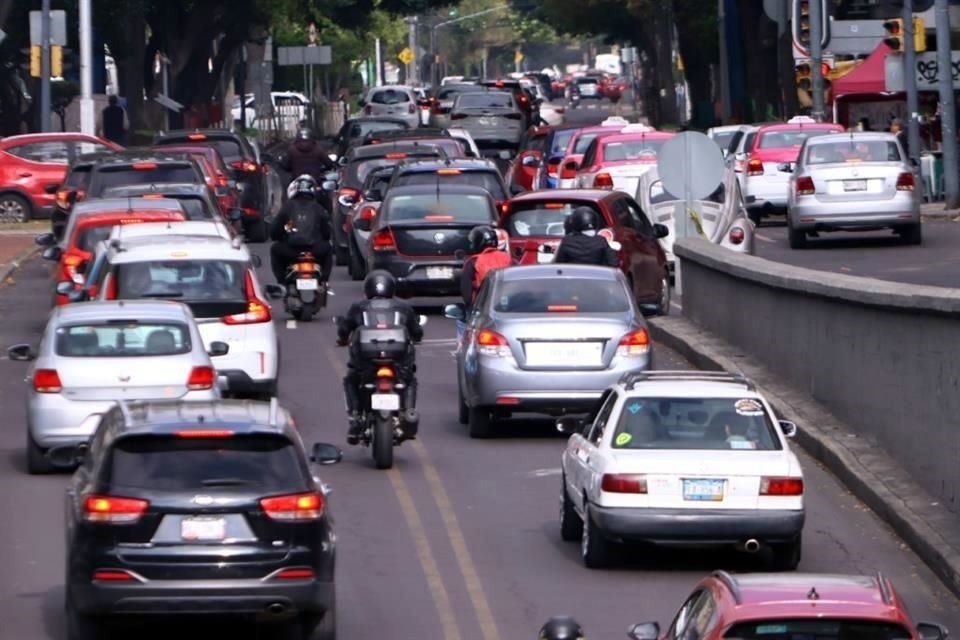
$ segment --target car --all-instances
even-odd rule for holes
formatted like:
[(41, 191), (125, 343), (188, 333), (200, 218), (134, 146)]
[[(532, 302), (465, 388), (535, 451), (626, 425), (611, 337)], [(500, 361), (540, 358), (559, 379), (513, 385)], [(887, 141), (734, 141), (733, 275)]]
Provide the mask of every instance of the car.
[(574, 79), (573, 84), (578, 91), (581, 99), (591, 99), (602, 100), (604, 97), (601, 85), (601, 78), (594, 76), (582, 76)]
[(662, 634), (658, 622), (633, 624), (628, 635), (634, 640), (656, 640), (672, 638), (696, 638), (704, 640), (720, 640), (724, 638), (771, 638), (797, 640), (808, 638), (831, 640), (866, 638), (893, 640), (946, 640), (949, 632), (941, 625), (930, 623), (914, 623), (903, 600), (885, 575), (850, 575), (814, 573), (772, 574), (758, 573), (732, 575), (724, 571), (716, 571), (700, 581), (683, 603), (666, 633)]
[(589, 569), (610, 566), (614, 543), (735, 547), (753, 553), (768, 548), (772, 565), (778, 570), (794, 570), (800, 562), (805, 515), (803, 471), (787, 440), (796, 434), (796, 424), (780, 420), (751, 380), (737, 374), (696, 371), (629, 372), (607, 389), (587, 420), (573, 416), (558, 422), (558, 429), (571, 436), (562, 455), (560, 534), (565, 541), (580, 541), (582, 561)]
[(455, 99), (458, 94), (480, 91), (476, 84), (444, 84), (436, 89), (430, 100), (430, 113), (428, 123), (429, 127), (446, 128), (451, 125), (449, 115)]
[[(270, 308), (256, 272), (261, 259), (251, 255), (239, 238), (224, 238), (211, 228), (203, 235), (182, 231), (183, 235), (176, 235), (172, 228), (164, 233), (145, 235), (151, 229), (134, 225), (123, 228), (111, 239), (102, 265), (95, 265), (87, 284), (101, 300), (128, 300), (145, 298), (172, 299), (188, 304), (199, 322), (201, 336), (207, 344), (222, 341), (230, 345), (230, 353), (215, 357), (218, 375), (224, 378), (224, 390), (233, 395), (261, 398), (276, 395), (279, 365), (278, 339)], [(180, 225), (199, 224), (215, 227), (209, 223), (179, 223)], [(135, 236), (125, 238), (124, 232)]]
[(548, 132), (542, 159), (536, 168), (532, 184), (533, 189), (554, 189), (560, 186), (559, 176), (561, 164), (566, 154), (568, 145), (579, 129), (568, 125), (564, 126), (551, 127)]
[(55, 305), (68, 304), (68, 294), (81, 288), (85, 281), (85, 275), (98, 243), (108, 238), (114, 226), (155, 222), (173, 222), (186, 220), (186, 215), (180, 202), (172, 199), (132, 200), (125, 198), (95, 200), (79, 203), (73, 210), (65, 232), (62, 246), (56, 246), (56, 240), (52, 233), (42, 234), (36, 237), (36, 244), (47, 247), (42, 254), (43, 258), (58, 263), (52, 274)]
[(231, 218), (222, 215), (219, 205), (213, 197), (208, 187), (196, 184), (182, 184), (152, 183), (121, 186), (108, 188), (103, 192), (102, 197), (107, 198), (169, 199), (178, 200), (182, 206), (189, 220), (213, 220), (225, 222)]
[(53, 209), (51, 215), (51, 231), (58, 242), (62, 240), (71, 210), (75, 203), (82, 201), (85, 197), (93, 166), (102, 158), (113, 155), (114, 151), (107, 151), (81, 155), (75, 161), (70, 164), (63, 182), (56, 191)]
[(523, 130), (535, 124), (535, 116), (538, 106), (534, 97), (524, 86), (524, 83), (519, 80), (505, 79), (499, 79), (497, 80), (487, 80), (478, 84), (480, 92), (485, 89), (489, 91), (505, 91), (510, 93), (513, 97), (518, 109), (523, 114)]
[(441, 189), (432, 184), (389, 188), (373, 224), (368, 251), (370, 269), (385, 269), (397, 279), (397, 297), (438, 296), (460, 295), (460, 276), (465, 252), (469, 249), (468, 234), (475, 226), (496, 224), (498, 216), (495, 202), (487, 190), (480, 187), (446, 183)]
[(315, 443), (308, 455), (290, 413), (276, 403), (224, 400), (201, 402), (121, 402), (104, 413), (88, 446), (59, 449), (58, 459), (82, 458), (84, 466), (71, 477), (66, 496), (66, 570), (65, 605), (69, 638), (97, 638), (115, 619), (145, 616), (177, 620), (194, 615), (242, 617), (274, 627), (288, 627), (291, 637), (333, 639), (336, 631), (335, 577), (336, 541), (329, 505), (329, 490), (312, 466), (337, 463), (343, 455), (333, 444)]
[(379, 209), (383, 196), (387, 191), (397, 165), (385, 165), (372, 170), (367, 176), (360, 190), (360, 194), (346, 219), (345, 224), (348, 231), (349, 252), (348, 273), (353, 281), (362, 280), (368, 272), (366, 251), (373, 222)]
[[(280, 92), (270, 92), (270, 99), (273, 118), (279, 120), (283, 129), (290, 133), (294, 132), (298, 123), (305, 119), (310, 100), (302, 93), (286, 91)], [(251, 128), (256, 126), (258, 118), (256, 101), (254, 94), (248, 94), (244, 97), (246, 102), (245, 114), (246, 120), (245, 124), (241, 125), (241, 109), (239, 97), (235, 98), (235, 103), (231, 111), (231, 115), (236, 127)]]
[[(271, 174), (270, 162), (274, 159), (268, 154), (262, 154), (242, 133), (226, 129), (196, 129), (194, 130), (176, 130), (162, 133), (152, 141), (155, 147), (160, 146), (190, 144), (205, 144), (217, 149), (224, 161), (233, 172), (232, 177), (241, 188), (240, 207), (244, 212), (243, 223), (244, 235), (250, 242), (266, 242), (268, 233), (268, 218), (272, 214), (271, 206), (278, 198), (272, 192), (269, 179)], [(182, 182), (182, 180), (164, 180), (164, 182)]]
[(478, 186), (485, 189), (496, 202), (499, 211), (505, 211), (509, 197), (507, 187), (494, 160), (479, 158), (453, 158), (414, 159), (401, 161), (396, 167), (387, 190), (402, 186), (419, 185), (427, 186), (435, 185), (442, 189), (451, 184)]
[(55, 202), (55, 195), (67, 175), (69, 163), (82, 155), (96, 152), (115, 151), (123, 148), (112, 142), (81, 133), (42, 133), (12, 136), (0, 140), (0, 222), (24, 222), (31, 219), (51, 216)]
[(430, 144), (442, 148), (448, 157), (465, 157), (465, 148), (458, 140), (453, 138), (447, 129), (418, 128), (420, 129), (375, 132), (367, 135), (360, 146), (364, 146), (404, 142), (415, 142), (419, 144)]
[(571, 264), (512, 267), (490, 272), (481, 287), (469, 316), (465, 316), (462, 306), (452, 305), (445, 310), (449, 316), (465, 321), (465, 330), (457, 352), (459, 420), (468, 425), (471, 438), (490, 437), (498, 419), (519, 413), (558, 414), (588, 411), (607, 387), (619, 380), (625, 372), (649, 367), (654, 357), (646, 324), (635, 304), (625, 277), (619, 271), (604, 267)]
[(920, 213), (921, 193), (917, 179), (919, 172), (911, 163), (894, 134), (875, 132), (850, 132), (816, 137), (807, 140), (801, 149), (796, 164), (778, 167), (790, 174), (787, 222), (789, 246), (793, 249), (804, 248), (808, 237), (834, 231), (856, 231), (891, 228), (905, 244), (919, 245), (922, 241), (922, 229)]
[(390, 117), (378, 116), (374, 117), (357, 117), (347, 120), (333, 139), (334, 153), (338, 159), (346, 154), (351, 147), (362, 142), (367, 135), (373, 132), (408, 129), (412, 127), (406, 120)]
[(550, 103), (544, 98), (539, 98), (538, 110), (540, 118), (545, 125), (550, 126), (560, 126), (565, 122), (566, 107)]
[(182, 156), (168, 155), (161, 152), (138, 150), (127, 150), (99, 159), (91, 169), (91, 173), (85, 196), (88, 200), (102, 197), (108, 189), (131, 185), (150, 185), (160, 183), (181, 183), (201, 185), (206, 188), (206, 183), (202, 172), (194, 160)]
[(226, 354), (230, 347), (224, 342), (211, 343), (206, 351), (193, 315), (188, 307), (175, 302), (144, 300), (130, 301), (95, 302), (57, 307), (51, 312), (37, 350), (26, 343), (9, 347), (10, 360), (31, 361), (26, 380), (26, 461), (29, 474), (54, 471), (48, 454), (53, 447), (83, 444), (92, 435), (100, 416), (120, 399), (175, 399), (206, 400), (218, 398), (217, 374), (210, 359), (212, 354)]
[(452, 138), (460, 143), (464, 150), (463, 156), (467, 157), (478, 158), (482, 155), (480, 150), (472, 136), (467, 130), (457, 127), (448, 127), (447, 131)]
[(630, 128), (625, 128), (619, 134), (604, 136), (595, 140), (586, 151), (577, 172), (576, 186), (581, 188), (608, 189), (621, 190), (635, 195), (640, 178), (649, 170), (656, 167), (658, 153), (665, 143), (676, 134), (669, 132), (661, 132), (648, 129), (633, 133), (628, 132)]
[(398, 85), (372, 87), (359, 102), (365, 116), (386, 116), (404, 120), (412, 128), (420, 127), (421, 122), (419, 104), (415, 89), (411, 87)]
[(619, 133), (629, 122), (621, 118), (609, 118), (598, 126), (582, 128), (576, 131), (569, 141), (560, 164), (557, 186), (559, 188), (574, 188), (577, 179), (577, 175), (583, 156), (595, 139)]
[(601, 91), (602, 95), (616, 105), (622, 98), (624, 93), (630, 85), (627, 77), (618, 77), (616, 78), (609, 78), (601, 87)]
[(457, 94), (451, 109), (450, 122), (468, 131), (481, 149), (505, 149), (513, 152), (518, 148), (524, 129), (524, 114), (510, 93), (502, 91), (489, 91)]
[(791, 174), (781, 168), (796, 162), (802, 143), (809, 138), (844, 131), (844, 126), (837, 124), (819, 123), (801, 116), (784, 123), (760, 126), (751, 140), (751, 146), (746, 148), (746, 163), (744, 169), (743, 191), (751, 219), (759, 226), (763, 218), (773, 214), (786, 212)]
[(723, 153), (725, 158), (732, 154), (736, 149), (741, 139), (752, 127), (748, 125), (725, 125), (710, 128), (706, 131), (707, 136), (717, 143)]
[(206, 183), (212, 190), (222, 214), (226, 219), (230, 216), (233, 210), (239, 207), (241, 193), (236, 181), (232, 178), (231, 173), (216, 148), (208, 145), (195, 144), (193, 145), (170, 145), (163, 148), (166, 153), (181, 153), (186, 154), (195, 159), (203, 172)]
[(517, 154), (506, 172), (508, 179), (511, 194), (516, 194), (533, 189), (536, 176), (544, 154), (547, 148), (549, 135), (552, 130), (548, 127), (532, 127), (522, 134)]

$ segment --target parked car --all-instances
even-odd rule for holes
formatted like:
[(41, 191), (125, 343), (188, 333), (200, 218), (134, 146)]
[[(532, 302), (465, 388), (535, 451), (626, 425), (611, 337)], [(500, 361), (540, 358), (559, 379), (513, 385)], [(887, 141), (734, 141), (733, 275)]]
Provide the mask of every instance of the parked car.
[(48, 456), (50, 449), (63, 445), (74, 446), (88, 441), (104, 413), (119, 400), (148, 399), (171, 399), (208, 400), (218, 398), (217, 376), (210, 355), (223, 355), (229, 351), (228, 343), (216, 341), (205, 348), (192, 312), (186, 306), (173, 302), (143, 300), (132, 302), (100, 302), (57, 307), (51, 313), (38, 348), (23, 344), (11, 347), (7, 353), (12, 360), (32, 361), (27, 375), (26, 448), (27, 468), (30, 473), (43, 473), (55, 470)]
[(84, 457), (89, 466), (72, 477), (66, 493), (66, 624), (70, 638), (97, 638), (114, 619), (148, 616), (139, 626), (156, 617), (178, 620), (198, 615), (243, 617), (249, 623), (290, 627), (290, 637), (333, 639), (336, 630), (335, 565), (336, 546), (326, 487), (311, 466), (337, 463), (343, 455), (334, 445), (315, 443), (309, 457), (291, 415), (273, 400), (269, 403), (231, 402), (125, 402), (104, 413), (87, 451), (63, 449), (57, 455), (65, 459)]
[(410, 122), (398, 118), (378, 116), (374, 117), (355, 117), (346, 121), (333, 139), (333, 153), (338, 159), (346, 154), (351, 147), (362, 142), (368, 134), (375, 132), (407, 129), (411, 128)]
[(70, 162), (85, 154), (122, 149), (118, 144), (92, 136), (79, 133), (42, 133), (12, 136), (0, 140), (0, 222), (22, 222), (35, 218), (50, 217), (53, 211), (57, 191), (64, 183)]
[(857, 231), (890, 228), (907, 244), (922, 244), (922, 229), (920, 213), (921, 191), (917, 182), (918, 171), (911, 163), (893, 133), (852, 132), (820, 136), (807, 140), (802, 147), (796, 164), (778, 168), (791, 174), (787, 216), (788, 238), (791, 249), (805, 247), (808, 236), (818, 237), (820, 233), (836, 231)]
[(659, 151), (665, 143), (676, 134), (669, 132), (661, 132), (650, 130), (629, 134), (625, 128), (621, 133), (601, 137), (593, 141), (586, 151), (578, 169), (576, 184), (579, 188), (608, 189), (621, 190), (635, 195), (640, 178), (651, 168), (655, 168)]
[(392, 85), (371, 88), (359, 102), (364, 111), (364, 116), (386, 116), (404, 120), (412, 129), (421, 126), (419, 104), (415, 89), (406, 86)]
[(430, 114), (428, 123), (429, 127), (446, 128), (451, 124), (449, 116), (452, 107), (457, 94), (481, 91), (476, 84), (445, 84), (440, 87), (438, 87), (431, 98), (431, 103)]
[(582, 560), (589, 569), (609, 566), (613, 543), (693, 544), (736, 547), (752, 553), (768, 547), (774, 568), (793, 571), (800, 562), (805, 511), (803, 471), (787, 440), (796, 433), (796, 424), (780, 420), (752, 382), (739, 375), (696, 371), (629, 372), (607, 390), (588, 421), (572, 417), (558, 423), (558, 428), (571, 436), (562, 457), (560, 536), (566, 541), (580, 541)]
[(447, 315), (465, 321), (466, 329), (457, 352), (459, 420), (469, 426), (471, 437), (490, 437), (498, 419), (518, 413), (559, 414), (590, 410), (606, 387), (617, 381), (625, 372), (649, 367), (652, 361), (651, 343), (645, 322), (636, 305), (623, 274), (614, 269), (582, 265), (543, 265), (496, 270), (487, 277), (467, 318), (461, 304), (446, 308)]
[(524, 128), (524, 114), (509, 92), (498, 91), (489, 91), (481, 93), (462, 93), (456, 97), (450, 115), (451, 123), (468, 131), (481, 149), (502, 149), (514, 151), (518, 148)]

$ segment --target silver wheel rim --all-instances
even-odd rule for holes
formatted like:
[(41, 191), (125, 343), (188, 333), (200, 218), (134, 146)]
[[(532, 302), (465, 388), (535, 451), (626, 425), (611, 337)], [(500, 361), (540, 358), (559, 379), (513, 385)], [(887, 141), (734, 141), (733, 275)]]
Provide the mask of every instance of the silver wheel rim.
[(9, 222), (22, 222), (25, 214), (24, 207), (18, 201), (11, 199), (2, 199), (0, 202), (0, 221)]

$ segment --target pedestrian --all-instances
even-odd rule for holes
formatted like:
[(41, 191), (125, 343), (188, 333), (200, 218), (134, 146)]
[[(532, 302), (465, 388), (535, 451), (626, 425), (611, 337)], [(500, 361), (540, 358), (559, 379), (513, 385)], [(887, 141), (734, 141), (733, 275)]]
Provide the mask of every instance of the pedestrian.
[(121, 145), (125, 143), (128, 126), (127, 116), (125, 110), (118, 103), (118, 99), (116, 95), (111, 95), (108, 100), (109, 105), (102, 110), (100, 123), (98, 127), (98, 134), (103, 138)]
[(903, 121), (899, 118), (894, 118), (891, 122), (889, 131), (895, 135), (906, 156), (910, 158), (910, 153), (908, 136), (903, 126)]

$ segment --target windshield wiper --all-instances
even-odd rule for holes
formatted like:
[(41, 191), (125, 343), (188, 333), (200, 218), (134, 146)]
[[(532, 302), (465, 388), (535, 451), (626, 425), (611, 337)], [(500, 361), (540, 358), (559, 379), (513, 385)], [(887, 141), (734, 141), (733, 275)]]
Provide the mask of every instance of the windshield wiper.
[(238, 486), (250, 484), (249, 481), (238, 478), (210, 478), (202, 481), (201, 484), (206, 487), (219, 486)]
[(148, 292), (140, 294), (140, 298), (176, 298), (183, 297), (183, 292), (177, 291), (170, 292)]

